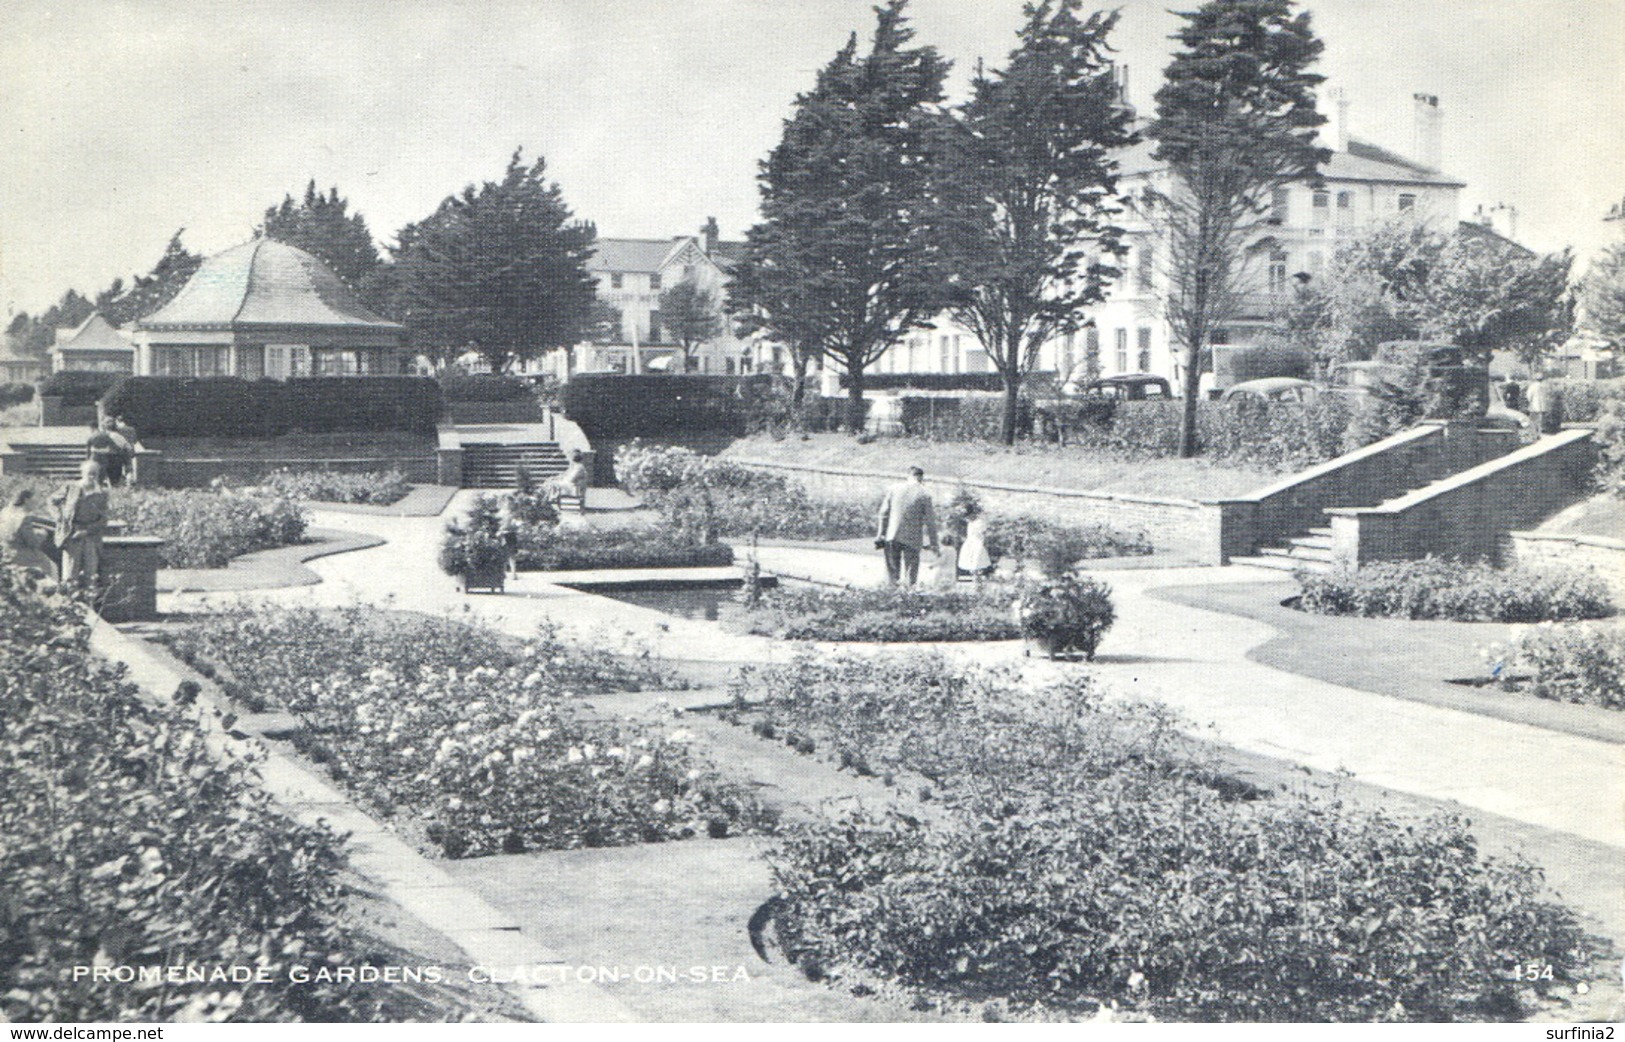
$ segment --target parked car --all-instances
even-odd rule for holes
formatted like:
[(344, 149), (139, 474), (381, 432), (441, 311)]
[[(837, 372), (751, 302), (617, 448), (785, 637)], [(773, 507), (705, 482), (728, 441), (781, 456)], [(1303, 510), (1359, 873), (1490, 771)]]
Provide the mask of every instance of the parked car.
[(1221, 402), (1244, 401), (1272, 402), (1277, 401), (1305, 403), (1313, 401), (1319, 390), (1309, 381), (1291, 377), (1270, 377), (1241, 382), (1225, 390), (1220, 397)]
[(1376, 361), (1356, 361), (1336, 364), (1328, 375), (1328, 389), (1338, 393), (1383, 395), (1403, 391), (1405, 376), (1405, 367), (1395, 363)]
[(1172, 398), (1172, 391), (1169, 381), (1164, 377), (1143, 373), (1130, 373), (1106, 377), (1083, 384), (1076, 374), (1063, 387), (1063, 393), (1072, 396), (1108, 398), (1122, 400), (1158, 400)]

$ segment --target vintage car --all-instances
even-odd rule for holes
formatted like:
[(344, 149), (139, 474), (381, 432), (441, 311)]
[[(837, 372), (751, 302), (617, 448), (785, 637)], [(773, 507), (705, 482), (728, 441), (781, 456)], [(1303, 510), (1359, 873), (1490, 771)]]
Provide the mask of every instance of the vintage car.
[(1313, 400), (1318, 395), (1318, 389), (1309, 381), (1291, 377), (1271, 377), (1241, 382), (1225, 390), (1220, 397), (1221, 402), (1244, 401), (1271, 402), (1280, 401), (1306, 403)]
[(1172, 389), (1167, 379), (1153, 374), (1141, 373), (1120, 374), (1083, 383), (1076, 371), (1063, 387), (1062, 392), (1068, 396), (1106, 398), (1121, 400), (1157, 400), (1172, 398)]

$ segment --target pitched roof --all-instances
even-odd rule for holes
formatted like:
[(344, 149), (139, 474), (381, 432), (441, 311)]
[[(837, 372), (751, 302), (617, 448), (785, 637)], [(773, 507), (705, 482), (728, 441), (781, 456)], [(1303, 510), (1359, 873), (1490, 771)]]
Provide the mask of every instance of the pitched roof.
[(269, 238), (260, 237), (207, 258), (170, 303), (136, 323), (137, 328), (226, 327), (277, 325), (365, 328), (380, 331), (398, 331), (404, 328), (366, 309), (354, 292), (331, 269), (307, 252)]
[[(1320, 171), (1328, 181), (1351, 181), (1430, 185), (1448, 187), (1464, 187), (1465, 183), (1435, 170), (1431, 170), (1416, 162), (1363, 140), (1351, 138), (1347, 151), (1333, 151), (1330, 159)], [(1156, 145), (1155, 141), (1143, 140), (1117, 153), (1120, 171), (1124, 175), (1141, 174), (1163, 169), (1165, 164), (1152, 158)]]
[(84, 322), (70, 330), (57, 329), (53, 350), (91, 351), (135, 350), (127, 336), (98, 313), (93, 313)]
[[(658, 273), (672, 256), (691, 242), (699, 244), (703, 241), (697, 236), (683, 236), (670, 239), (623, 239), (601, 238), (594, 243), (594, 253), (588, 264), (588, 270), (595, 271), (629, 273)], [(718, 241), (709, 258), (724, 270), (731, 268), (742, 257), (745, 246), (743, 242)]]

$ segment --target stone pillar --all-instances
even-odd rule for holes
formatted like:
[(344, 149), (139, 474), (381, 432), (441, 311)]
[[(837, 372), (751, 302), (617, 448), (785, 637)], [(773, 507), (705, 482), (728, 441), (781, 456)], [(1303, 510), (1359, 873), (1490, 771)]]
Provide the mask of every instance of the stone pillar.
[(146, 486), (162, 486), (164, 482), (164, 453), (160, 450), (141, 448), (136, 451), (129, 479), (130, 484)]
[(104, 539), (100, 567), (99, 580), (104, 591), (101, 597), (100, 614), (108, 622), (122, 622), (153, 619), (157, 617), (156, 600), (156, 575), (159, 565), (159, 553), (167, 541), (159, 537), (134, 535), (111, 535)]

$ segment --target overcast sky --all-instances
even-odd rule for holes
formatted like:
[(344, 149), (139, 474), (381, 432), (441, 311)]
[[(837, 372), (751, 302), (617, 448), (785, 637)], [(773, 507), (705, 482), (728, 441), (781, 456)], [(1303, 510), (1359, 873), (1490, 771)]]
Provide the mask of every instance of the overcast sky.
[[(855, 28), (867, 34), (873, 20), (867, 0), (132, 0), (6, 0), (0, 70), (0, 310), (42, 310), (70, 286), (87, 293), (150, 268), (178, 227), (192, 249), (209, 254), (247, 239), (266, 208), (314, 177), (322, 188), (337, 184), (382, 242), (469, 182), (497, 178), (516, 145), (543, 155), (573, 209), (611, 237), (667, 237), (696, 231), (707, 216), (718, 217), (725, 237), (739, 237), (755, 218), (757, 162), (775, 142), (791, 103)], [(1534, 248), (1592, 250), (1618, 231), (1599, 219), (1625, 189), (1625, 0), (1308, 0), (1327, 50), (1318, 70), (1349, 94), (1353, 135), (1408, 153), (1413, 92), (1437, 94), (1444, 112), (1444, 168), (1467, 182), (1462, 217), (1482, 204), (1510, 203), (1520, 210), (1519, 237)], [(914, 0), (910, 13), (919, 38), (952, 59), (956, 92), (980, 57), (997, 65), (1013, 44), (1021, 0)], [(1147, 113), (1178, 21), (1168, 10), (1196, 0), (1124, 0), (1116, 44), (1130, 70), (1130, 98)]]

